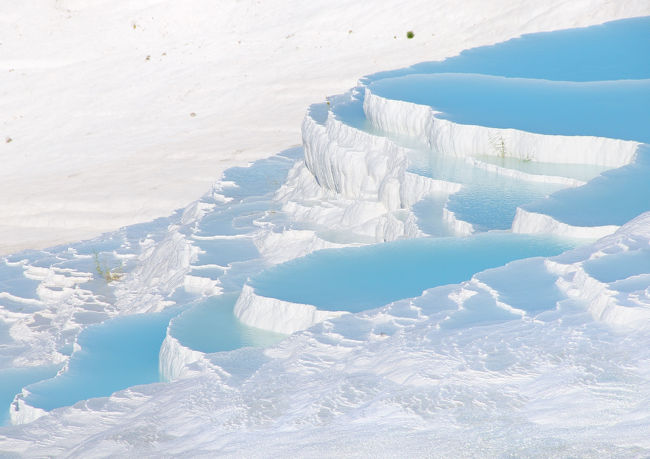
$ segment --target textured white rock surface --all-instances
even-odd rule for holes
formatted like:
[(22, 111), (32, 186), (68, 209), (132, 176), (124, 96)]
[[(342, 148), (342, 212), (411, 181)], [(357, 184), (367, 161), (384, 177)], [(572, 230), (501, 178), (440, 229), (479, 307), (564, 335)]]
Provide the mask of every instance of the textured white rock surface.
[[(89, 400), (44, 416), (16, 400), (15, 422), (35, 422), (0, 432), (0, 450), (28, 455), (184, 454), (317, 455), (324, 444), (337, 454), (390, 455), (455, 454), (461, 449), (471, 456), (491, 451), (519, 456), (546, 450), (558, 455), (647, 455), (648, 387), (650, 287), (642, 273), (609, 283), (594, 278), (585, 267), (586, 262), (648, 247), (650, 220), (647, 214), (620, 228), (564, 228), (544, 216), (520, 217), (520, 228), (593, 238), (612, 233), (595, 244), (533, 266), (533, 279), (552, 274), (563, 299), (549, 298), (549, 309), (538, 315), (526, 311), (526, 304), (509, 303), (505, 290), (478, 278), (462, 284), (429, 290), (419, 298), (401, 301), (377, 310), (354, 315), (331, 312), (257, 296), (248, 286), (237, 304), (241, 320), (284, 332), (308, 329), (267, 350), (239, 352), (217, 357), (191, 351), (169, 336), (161, 350), (161, 373), (176, 383), (131, 388), (104, 399)], [(454, 193), (457, 184), (427, 180), (405, 172), (399, 148), (387, 142), (368, 138), (332, 119), (307, 136), (329, 152), (295, 168), (292, 182), (278, 194), (286, 212), (303, 221), (355, 231), (362, 243), (421, 235), (407, 208), (428, 193)], [(157, 151), (144, 154), (152, 179), (137, 181), (139, 155), (129, 175), (144, 198), (154, 193), (160, 207), (147, 207), (120, 185), (103, 186), (103, 177), (123, 177), (107, 166), (99, 174), (85, 169), (81, 175), (112, 196), (98, 204), (103, 214), (87, 215), (98, 210), (75, 201), (51, 217), (35, 207), (20, 214), (26, 225), (20, 237), (66, 219), (73, 226), (82, 221), (117, 223), (115, 216), (146, 207), (147, 212), (159, 212), (167, 193), (177, 193), (173, 186), (157, 187), (158, 179), (181, 186), (186, 170), (178, 171), (178, 160), (203, 171), (209, 154), (197, 146), (224, 126), (208, 97), (193, 99), (192, 91), (184, 95), (211, 115), (201, 131), (180, 122), (179, 149), (154, 135), (153, 144), (129, 133), (122, 149), (103, 134), (91, 138), (85, 147), (107, 144), (124, 167), (124, 153), (144, 146)], [(199, 202), (188, 207), (178, 227), (171, 226), (163, 241), (143, 241), (138, 271), (115, 289), (117, 301), (105, 307), (108, 315), (157, 311), (171, 304), (164, 298), (180, 286), (201, 294), (215, 293), (220, 287), (188, 273), (198, 252), (184, 233), (206, 211)], [(53, 323), (43, 332), (22, 313), (2, 316), (20, 324), (12, 328), (33, 350), (20, 355), (21, 362), (63, 361), (56, 332), (76, 333), (81, 325), (73, 318), (91, 294), (82, 287), (89, 277), (50, 268), (30, 267), (28, 275), (39, 280), (38, 299), (26, 301)], [(594, 1), (570, 4), (561, 13), (545, 9), (524, 27), (529, 31), (587, 22), (648, 9), (642, 2), (603, 3)], [(255, 243), (268, 262), (278, 263), (320, 248), (340, 246), (312, 230), (288, 230), (285, 236), (254, 234)], [(277, 139), (251, 113), (261, 102), (266, 107), (278, 97), (276, 123), (289, 119), (277, 94), (237, 111), (236, 119), (259, 127), (260, 133), (232, 131), (218, 148), (227, 149), (232, 141), (264, 139), (271, 147)], [(485, 17), (453, 37), (464, 34), (481, 43), (524, 30), (513, 23), (512, 8), (503, 23), (483, 23)], [(468, 132), (447, 126), (435, 140), (440, 148), (461, 148), (485, 140), (485, 132)], [(34, 78), (44, 72), (60, 77), (65, 66), (40, 62), (12, 61), (24, 77)], [(595, 142), (578, 139), (580, 148), (593, 148), (597, 155), (582, 158), (612, 164), (632, 151), (629, 145), (607, 144), (623, 154), (614, 159)], [(562, 138), (551, 146), (519, 134), (500, 133), (521, 148), (574, 145)], [(43, 194), (48, 209), (58, 199), (84, 195), (74, 183), (55, 196)], [(81, 15), (104, 5), (60, 1), (59, 5)], [(264, 154), (253, 149), (227, 156), (223, 166)], [(496, 323), (467, 316), (477, 305), (495, 313)], [(411, 106), (403, 117), (427, 127), (426, 116)], [(72, 72), (98, 63), (96, 71), (105, 71), (105, 61), (68, 63)], [(536, 13), (531, 1), (511, 7), (524, 18)], [(444, 217), (462, 234), (474, 230), (447, 212)], [(57, 154), (65, 174), (71, 172), (62, 150), (77, 151), (63, 141)], [(512, 284), (524, 286), (529, 279), (513, 270)], [(451, 136), (467, 134), (475, 139), (461, 146)], [(513, 267), (502, 267), (501, 279), (512, 275)], [(31, 183), (50, 184), (35, 172)], [(549, 290), (531, 291), (530, 298), (547, 295)], [(226, 96), (221, 107), (239, 107)], [(84, 167), (96, 167), (98, 158), (89, 158)], [(197, 51), (196, 63), (205, 64), (203, 51)], [(284, 253), (281, 246), (291, 240), (297, 243)], [(307, 206), (309, 197), (326, 205)], [(580, 19), (570, 18), (569, 9), (580, 12)], [(468, 12), (482, 10), (479, 4), (467, 6)], [(51, 129), (52, 122), (31, 125)], [(17, 155), (8, 165), (25, 160)], [(164, 9), (165, 1), (150, 7)], [(433, 440), (436, 450), (426, 448)]]
[[(367, 4), (349, 2), (278, 0), (262, 2), (231, 0), (217, 2), (200, 0), (190, 6), (169, 0), (132, 2), (127, 0), (85, 2), (74, 0), (30, 2), (7, 0), (0, 3), (0, 85), (4, 92), (0, 100), (0, 155), (4, 161), (0, 173), (0, 254), (27, 248), (40, 248), (93, 236), (109, 230), (166, 215), (202, 195), (224, 169), (270, 155), (300, 141), (299, 124), (307, 105), (350, 88), (361, 75), (452, 56), (467, 48), (496, 43), (526, 33), (589, 25), (649, 13), (647, 2), (593, 0), (574, 2), (553, 0), (541, 5), (535, 0), (499, 1), (487, 10), (481, 0), (466, 1), (460, 9), (456, 1), (385, 0), (369, 9)], [(406, 30), (416, 31), (414, 40), (406, 39)]]
[(596, 226), (592, 227), (580, 226), (573, 226), (556, 220), (550, 216), (528, 211), (524, 209), (518, 208), (515, 215), (512, 226), (513, 233), (535, 234), (540, 233), (548, 233), (562, 236), (578, 238), (597, 239), (612, 234), (620, 227), (616, 225)]
[[(386, 456), (466, 453), (480, 455), (487, 450), (514, 455), (552, 452), (556, 455), (644, 456), (650, 449), (647, 433), (650, 390), (648, 331), (650, 324), (650, 289), (647, 284), (633, 287), (595, 281), (583, 268), (585, 262), (650, 248), (650, 213), (646, 213), (599, 241), (550, 259), (527, 259), (481, 273), (468, 282), (426, 290), (419, 298), (399, 301), (373, 311), (328, 320), (267, 349), (235, 354), (239, 367), (227, 356), (207, 357), (212, 369), (166, 384), (141, 386), (54, 412), (25, 425), (0, 432), (0, 450), (31, 456), (72, 454), (79, 456), (134, 454), (215, 455), (321, 455), (323, 445), (338, 455)], [(466, 312), (480, 306), (502, 314), (497, 322)], [(548, 277), (559, 289), (555, 292), (535, 282)], [(541, 298), (543, 310), (527, 310)], [(519, 287), (529, 289), (523, 297)]]
[(252, 287), (245, 285), (238, 299), (234, 309), (235, 316), (243, 323), (247, 325), (280, 333), (289, 334), (306, 329), (325, 320), (338, 317), (347, 313), (340, 311), (322, 311), (311, 305), (295, 303), (257, 295)]

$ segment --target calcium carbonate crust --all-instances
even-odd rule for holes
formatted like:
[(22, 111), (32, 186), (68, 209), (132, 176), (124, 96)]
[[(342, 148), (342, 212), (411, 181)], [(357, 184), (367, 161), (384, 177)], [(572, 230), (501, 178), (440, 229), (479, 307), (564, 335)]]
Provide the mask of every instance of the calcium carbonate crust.
[[(503, 129), (457, 123), (438, 117), (439, 112), (434, 111), (431, 107), (398, 100), (387, 99), (374, 94), (366, 87), (364, 102), (364, 111), (368, 120), (378, 129), (424, 140), (429, 149), (440, 153), (453, 156), (470, 157), (480, 152), (497, 156), (513, 157), (521, 160), (568, 164), (587, 164), (611, 167), (619, 167), (630, 163), (635, 156), (639, 142), (591, 136), (544, 135), (513, 129)], [(494, 139), (499, 139), (499, 148), (490, 148), (494, 143)]]

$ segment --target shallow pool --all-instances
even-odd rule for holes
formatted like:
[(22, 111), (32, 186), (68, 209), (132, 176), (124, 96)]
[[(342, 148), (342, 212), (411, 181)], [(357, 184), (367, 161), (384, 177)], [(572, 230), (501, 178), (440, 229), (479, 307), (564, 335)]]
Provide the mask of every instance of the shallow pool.
[(644, 212), (650, 210), (650, 145), (643, 145), (638, 148), (635, 160), (630, 164), (619, 168), (607, 171), (581, 187), (561, 190), (542, 200), (521, 206), (528, 211), (550, 215), (557, 220), (571, 225), (582, 226), (621, 225)]
[(369, 86), (372, 93), (385, 98), (431, 106), (434, 110), (443, 112), (436, 116), (459, 123), (504, 129), (509, 128), (542, 134), (596, 136), (644, 142), (650, 142), (650, 110), (650, 79), (632, 80), (576, 82), (563, 82), (533, 79), (509, 78), (486, 75), (453, 73), (453, 74), (412, 75), (378, 81)]
[(0, 370), (0, 426), (7, 424), (10, 420), (9, 407), (16, 394), (20, 393), (23, 387), (40, 380), (54, 377), (60, 368), (58, 365), (17, 368), (11, 368)]
[(622, 252), (614, 255), (608, 255), (585, 262), (583, 266), (586, 272), (591, 276), (602, 282), (611, 283), (621, 280), (650, 273), (650, 248)]
[(271, 268), (252, 278), (251, 284), (259, 295), (299, 303), (311, 304), (326, 310), (342, 310), (356, 312), (383, 305), (395, 300), (420, 295), (423, 290), (440, 285), (457, 283), (471, 278), (474, 273), (490, 268), (500, 266), (514, 260), (527, 257), (556, 255), (575, 246), (574, 241), (546, 236), (521, 235), (506, 233), (487, 233), (465, 238), (430, 238), (400, 241), (356, 248), (323, 250)]
[(471, 223), (475, 229), (481, 231), (510, 228), (516, 212), (517, 207), (540, 200), (565, 187), (567, 185), (533, 182), (498, 174), (475, 166), (467, 162), (465, 158), (446, 155), (424, 150), (412, 150), (409, 156), (410, 171), (436, 179), (464, 184), (462, 189), (450, 196), (446, 208), (454, 213), (458, 219)]
[(170, 334), (183, 345), (191, 349), (206, 353), (211, 353), (232, 350), (247, 346), (262, 347), (274, 344), (283, 339), (285, 335), (247, 326), (238, 321), (233, 314), (233, 309), (239, 295), (238, 293), (229, 293), (203, 300), (173, 319), (170, 324)]
[[(6, 293), (12, 296), (24, 299), (39, 299), (36, 290), (40, 282), (29, 278), (25, 277), (25, 268), (19, 263), (11, 264), (4, 260), (0, 259), (0, 294)], [(0, 304), (2, 304), (3, 299), (0, 295)]]
[(108, 396), (114, 392), (134, 385), (151, 383), (159, 381), (158, 370), (158, 358), (160, 347), (164, 339), (169, 320), (181, 311), (177, 308), (154, 314), (141, 314), (113, 319), (97, 325), (90, 326), (81, 333), (78, 339), (81, 349), (73, 353), (70, 359), (68, 369), (56, 377), (27, 386), (30, 394), (25, 400), (28, 405), (47, 410), (74, 404), (78, 401), (95, 397)]

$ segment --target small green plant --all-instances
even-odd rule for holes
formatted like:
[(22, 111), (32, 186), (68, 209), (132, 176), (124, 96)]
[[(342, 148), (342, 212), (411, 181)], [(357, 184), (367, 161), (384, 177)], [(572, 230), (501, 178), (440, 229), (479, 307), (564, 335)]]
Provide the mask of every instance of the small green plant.
[(407, 39), (411, 39), (414, 38), (414, 32), (412, 31), (408, 31), (406, 34)]
[(108, 283), (119, 280), (123, 277), (123, 265), (111, 269), (108, 265), (105, 260), (101, 264), (98, 252), (94, 252), (94, 256), (96, 272)]

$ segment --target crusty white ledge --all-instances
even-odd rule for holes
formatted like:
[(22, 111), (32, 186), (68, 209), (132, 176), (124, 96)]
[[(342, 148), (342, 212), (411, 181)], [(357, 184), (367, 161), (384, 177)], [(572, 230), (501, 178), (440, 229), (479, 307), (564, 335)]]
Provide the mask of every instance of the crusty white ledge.
[(165, 339), (162, 344), (159, 354), (159, 375), (161, 380), (167, 382), (174, 381), (187, 375), (186, 366), (204, 359), (204, 353), (189, 348), (183, 345), (174, 337), (170, 335), (169, 326), (167, 332)]
[(272, 298), (264, 297), (256, 294), (251, 286), (245, 284), (234, 308), (234, 315), (243, 323), (250, 326), (285, 334), (289, 334), (306, 329), (317, 323), (346, 314), (344, 311), (322, 311), (311, 305), (294, 303)]
[(639, 142), (591, 136), (544, 135), (515, 129), (490, 128), (482, 126), (461, 124), (437, 117), (438, 113), (428, 106), (384, 98), (376, 95), (366, 88), (364, 103), (364, 111), (368, 120), (377, 128), (385, 131), (420, 139), (432, 150), (444, 154), (463, 157), (481, 154), (512, 157), (524, 160), (571, 164), (589, 164), (613, 167), (618, 167), (628, 164), (634, 159)]
[(598, 239), (614, 233), (620, 226), (612, 225), (587, 227), (573, 226), (556, 220), (552, 217), (548, 215), (527, 211), (521, 208), (517, 208), (515, 217), (512, 226), (512, 233), (518, 233), (531, 234), (546, 233), (569, 237), (594, 239)]
[(10, 406), (10, 423), (13, 425), (17, 425), (29, 423), (47, 414), (46, 410), (34, 407), (26, 403), (24, 399), (29, 395), (29, 391), (23, 388), (21, 393), (15, 396), (14, 400)]

